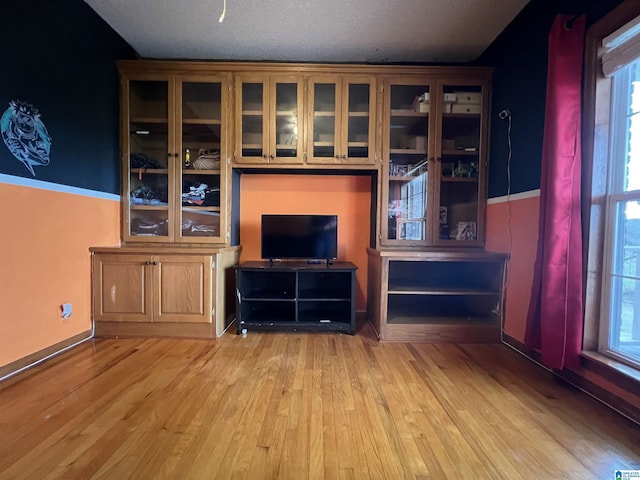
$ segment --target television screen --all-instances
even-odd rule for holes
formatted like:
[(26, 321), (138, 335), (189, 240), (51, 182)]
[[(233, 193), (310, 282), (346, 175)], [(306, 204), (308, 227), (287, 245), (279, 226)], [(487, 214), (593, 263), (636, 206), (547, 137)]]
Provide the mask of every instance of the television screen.
[(261, 258), (266, 259), (305, 259), (309, 260), (320, 259), (337, 259), (337, 215), (300, 215), (264, 214), (261, 220)]

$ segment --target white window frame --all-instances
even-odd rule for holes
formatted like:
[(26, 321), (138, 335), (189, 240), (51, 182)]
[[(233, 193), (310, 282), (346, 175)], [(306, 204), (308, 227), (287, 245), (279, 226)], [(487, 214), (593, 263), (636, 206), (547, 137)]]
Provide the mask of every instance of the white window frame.
[[(627, 144), (626, 117), (621, 125), (615, 114), (614, 102), (627, 103), (629, 91), (621, 92), (615, 85), (621, 77), (615, 80), (604, 77), (603, 68), (611, 78), (621, 66), (630, 61), (628, 45), (623, 47), (624, 61), (619, 60), (611, 49), (620, 47), (619, 39), (627, 35), (640, 24), (640, 11), (635, 12), (622, 8), (606, 16), (588, 32), (585, 64), (587, 75), (585, 82), (585, 130), (590, 129), (584, 151), (585, 157), (593, 160), (585, 185), (591, 187), (591, 198), (583, 212), (588, 228), (584, 235), (588, 246), (586, 266), (585, 333), (582, 350), (596, 352), (640, 371), (640, 359), (632, 358), (610, 348), (609, 339), (614, 320), (611, 314), (613, 283), (612, 279), (615, 233), (618, 220), (618, 204), (630, 200), (640, 200), (640, 190), (625, 191), (621, 183), (626, 165), (626, 150)], [(624, 71), (618, 74), (627, 76), (626, 84), (630, 85), (630, 79)], [(606, 173), (606, 182), (601, 180), (602, 175)], [(633, 43), (640, 44), (638, 35)], [(584, 195), (588, 198), (589, 192), (585, 190)], [(640, 57), (640, 52), (631, 59)]]

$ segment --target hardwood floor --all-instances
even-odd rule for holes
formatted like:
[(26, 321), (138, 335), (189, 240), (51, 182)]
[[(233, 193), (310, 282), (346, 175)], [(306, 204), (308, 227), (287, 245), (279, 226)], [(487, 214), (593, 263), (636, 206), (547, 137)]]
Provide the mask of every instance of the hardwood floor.
[(640, 469), (640, 428), (582, 393), (561, 382), (505, 346), (401, 343), (378, 344), (364, 329), (355, 336), (338, 334), (250, 333), (245, 337), (228, 334), (217, 340), (153, 339), (121, 339), (93, 340), (0, 384), (0, 479), (174, 478), (179, 479), (368, 479), (614, 479), (614, 469)]

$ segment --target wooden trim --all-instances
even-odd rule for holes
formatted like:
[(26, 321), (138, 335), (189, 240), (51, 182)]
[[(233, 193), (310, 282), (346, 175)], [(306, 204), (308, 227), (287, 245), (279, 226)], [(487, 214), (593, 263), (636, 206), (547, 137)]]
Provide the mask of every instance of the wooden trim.
[(80, 342), (88, 340), (92, 338), (92, 334), (91, 330), (86, 330), (69, 338), (19, 359), (4, 366), (0, 367), (0, 379), (18, 372), (20, 370), (31, 366), (53, 355), (61, 354), (66, 349)]
[(617, 386), (640, 398), (640, 373), (639, 371), (596, 352), (582, 351), (582, 364), (586, 369), (595, 373), (601, 376)]
[(167, 61), (159, 60), (123, 60), (117, 62), (118, 70), (123, 74), (140, 72), (140, 66), (144, 66), (144, 71), (148, 74), (170, 73), (185, 74), (207, 74), (222, 72), (258, 74), (263, 73), (290, 74), (316, 74), (320, 73), (333, 74), (337, 73), (391, 75), (431, 75), (435, 77), (450, 77), (464, 79), (468, 78), (470, 72), (474, 72), (474, 76), (478, 77), (483, 75), (490, 76), (494, 72), (494, 67), (464, 66), (441, 66), (400, 64), (396, 65), (382, 64), (324, 63), (251, 62), (210, 61), (174, 60)]
[[(557, 377), (573, 385), (634, 422), (640, 424), (640, 408), (630, 403), (609, 391), (587, 379), (578, 373), (568, 369), (557, 370), (548, 368), (543, 365), (541, 353), (532, 349), (510, 336), (503, 334), (503, 343), (513, 348), (527, 358), (544, 368)], [(590, 354), (583, 355), (582, 365), (585, 369), (600, 376), (632, 394), (639, 395), (640, 387), (640, 382), (625, 375), (618, 369), (597, 360)]]
[(186, 338), (211, 339), (216, 338), (216, 326), (212, 323), (159, 323), (137, 322), (105, 322), (99, 321), (95, 323), (95, 338), (102, 338), (143, 337), (163, 337)]
[(158, 255), (178, 254), (185, 255), (212, 255), (223, 252), (240, 252), (242, 246), (236, 246), (228, 247), (224, 246), (216, 247), (217, 246), (205, 247), (192, 245), (168, 246), (162, 246), (156, 245), (152, 246), (141, 244), (143, 245), (133, 245), (108, 247), (104, 246), (96, 247), (90, 247), (90, 252), (103, 254), (108, 253), (133, 254)]

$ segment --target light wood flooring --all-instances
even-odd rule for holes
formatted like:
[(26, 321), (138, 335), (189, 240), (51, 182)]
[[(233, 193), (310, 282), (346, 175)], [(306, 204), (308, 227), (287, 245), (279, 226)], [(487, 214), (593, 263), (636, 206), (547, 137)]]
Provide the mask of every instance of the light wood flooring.
[(559, 381), (506, 346), (399, 343), (377, 343), (365, 327), (354, 336), (340, 334), (250, 333), (245, 337), (229, 333), (217, 340), (153, 339), (108, 339), (91, 341), (0, 384), (0, 479), (295, 479), (578, 479), (614, 479), (614, 469), (640, 469), (640, 428), (584, 394)]

